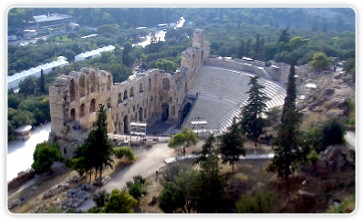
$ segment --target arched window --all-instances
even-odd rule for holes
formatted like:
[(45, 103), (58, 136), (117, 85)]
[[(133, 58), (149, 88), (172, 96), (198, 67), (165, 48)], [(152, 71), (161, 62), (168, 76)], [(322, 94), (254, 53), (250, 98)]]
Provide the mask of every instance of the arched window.
[(90, 111), (88, 112), (92, 113), (96, 111), (96, 102), (94, 98), (93, 98), (90, 103)]
[(140, 83), (139, 88), (139, 93), (142, 93), (143, 91), (143, 85), (144, 84)]
[(150, 77), (148, 81), (148, 83), (149, 81), (148, 86), (150, 92), (152, 88), (151, 79)]
[(76, 112), (74, 108), (72, 108), (70, 112), (71, 118), (71, 120), (75, 121), (76, 119)]
[(90, 76), (90, 81), (91, 87), (90, 89), (91, 93), (95, 92), (96, 90), (96, 82), (97, 84), (96, 79), (96, 77), (94, 72), (92, 72)]
[(122, 103), (122, 94), (121, 91), (118, 95), (118, 103)]
[(70, 100), (71, 102), (75, 100), (76, 95), (75, 88), (75, 84), (74, 79), (71, 79), (70, 82), (69, 92), (70, 94)]
[(169, 90), (170, 86), (170, 83), (168, 78), (163, 78), (162, 82), (162, 86), (163, 90)]
[(107, 101), (107, 106), (108, 110), (110, 108), (112, 108), (111, 102), (111, 98), (109, 97)]
[(86, 95), (86, 90), (85, 77), (82, 73), (79, 79), (79, 91), (80, 97), (82, 97)]
[(134, 97), (134, 88), (132, 86), (130, 89), (130, 97)]
[(174, 117), (175, 117), (175, 108), (174, 104), (171, 108), (171, 116)]
[(81, 104), (80, 109), (80, 117), (83, 117), (85, 114), (85, 104)]
[(126, 100), (128, 97), (128, 93), (126, 89), (124, 92), (123, 100)]
[(112, 75), (108, 75), (107, 78), (107, 89), (108, 91), (111, 90), (112, 83), (111, 76)]

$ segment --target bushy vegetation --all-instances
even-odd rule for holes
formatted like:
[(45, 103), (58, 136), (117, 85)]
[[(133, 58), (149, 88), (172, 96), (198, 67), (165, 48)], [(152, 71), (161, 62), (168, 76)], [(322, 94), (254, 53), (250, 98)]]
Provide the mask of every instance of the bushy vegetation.
[(274, 203), (275, 197), (271, 194), (267, 192), (255, 192), (257, 193), (242, 195), (241, 198), (237, 201), (236, 205), (236, 209), (238, 213), (272, 213), (277, 212), (276, 209), (276, 204)]
[(130, 147), (126, 146), (122, 146), (120, 147), (116, 147), (113, 149), (115, 156), (119, 159), (124, 158), (122, 157), (126, 157), (130, 160), (134, 160), (135, 158), (134, 154)]
[(54, 162), (62, 159), (62, 155), (58, 145), (56, 144), (49, 144), (45, 142), (42, 143), (38, 144), (37, 145), (35, 151), (33, 155), (33, 163), (31, 166), (35, 171), (36, 173), (40, 174), (48, 172), (52, 172), (51, 167)]

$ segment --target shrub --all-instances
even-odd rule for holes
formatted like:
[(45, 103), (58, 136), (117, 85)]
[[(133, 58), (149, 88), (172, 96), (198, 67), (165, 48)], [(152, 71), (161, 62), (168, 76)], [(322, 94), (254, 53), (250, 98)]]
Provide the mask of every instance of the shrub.
[(114, 148), (114, 152), (116, 157), (119, 159), (120, 159), (125, 156), (130, 160), (134, 160), (135, 158), (134, 154), (130, 147), (126, 146), (120, 146), (122, 147), (118, 147)]

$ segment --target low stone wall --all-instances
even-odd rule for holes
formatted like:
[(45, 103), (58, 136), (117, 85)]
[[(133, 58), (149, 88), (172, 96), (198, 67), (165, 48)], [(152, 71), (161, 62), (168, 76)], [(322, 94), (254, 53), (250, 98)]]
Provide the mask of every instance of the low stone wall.
[(16, 189), (17, 188), (21, 186), (28, 181), (34, 178), (35, 174), (35, 171), (32, 169), (28, 169), (27, 171), (21, 172), (19, 173), (17, 177), (12, 180), (8, 183), (8, 190)]

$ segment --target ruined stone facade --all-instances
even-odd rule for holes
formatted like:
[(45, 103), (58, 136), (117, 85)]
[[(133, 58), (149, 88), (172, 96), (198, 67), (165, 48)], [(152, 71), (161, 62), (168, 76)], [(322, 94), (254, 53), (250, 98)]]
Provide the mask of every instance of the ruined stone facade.
[(186, 103), (185, 99), (194, 77), (199, 67), (209, 54), (209, 44), (204, 39), (203, 30), (197, 29), (194, 33), (192, 46), (184, 51), (181, 56), (181, 67), (174, 73), (166, 73), (161, 70), (155, 69), (142, 73), (135, 73), (127, 80), (121, 83), (113, 83), (112, 74), (103, 70), (97, 70), (85, 67), (78, 71), (73, 71), (66, 75), (62, 75), (57, 78), (54, 84), (49, 87), (49, 92), (51, 123), (51, 127), (50, 142), (59, 142), (63, 150), (64, 156), (71, 157), (75, 149), (86, 137), (97, 117), (97, 111), (100, 104), (103, 104), (107, 110), (108, 133), (127, 134), (130, 132), (130, 122), (146, 122), (151, 125), (157, 121), (161, 120), (176, 124), (183, 120), (181, 110)]

